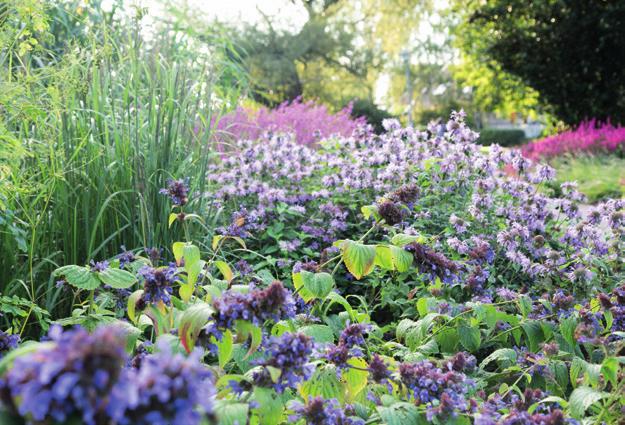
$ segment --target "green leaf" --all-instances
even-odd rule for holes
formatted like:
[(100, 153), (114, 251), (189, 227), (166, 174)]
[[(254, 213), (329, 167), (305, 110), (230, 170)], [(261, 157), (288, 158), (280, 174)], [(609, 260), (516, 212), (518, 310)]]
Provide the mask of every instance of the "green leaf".
[(144, 292), (143, 290), (138, 290), (134, 292), (128, 297), (127, 306), (127, 311), (129, 319), (133, 322), (136, 323), (136, 305), (137, 301), (141, 298)]
[(221, 425), (242, 425), (248, 423), (249, 409), (249, 405), (246, 403), (240, 403), (217, 399), (219, 400), (215, 400), (215, 412), (218, 419), (218, 423)]
[(610, 395), (608, 393), (602, 392), (589, 387), (577, 387), (571, 394), (569, 400), (569, 410), (571, 415), (575, 418), (581, 419), (589, 407), (603, 398), (604, 398)]
[(219, 271), (220, 271), (224, 278), (227, 282), (231, 282), (233, 278), (233, 273), (230, 267), (226, 262), (218, 260), (214, 262), (215, 265)]
[(192, 305), (182, 313), (178, 328), (178, 334), (182, 344), (186, 351), (190, 353), (195, 345), (195, 342), (201, 330), (207, 323), (213, 312), (213, 309), (210, 305), (200, 302)]
[(619, 362), (617, 358), (613, 357), (608, 357), (604, 359), (601, 365), (601, 373), (605, 378), (608, 381), (614, 386), (616, 386), (618, 378)]
[(404, 272), (408, 271), (414, 259), (413, 255), (406, 251), (402, 248), (394, 246), (390, 247), (392, 253), (392, 257), (395, 268), (398, 272)]
[(100, 281), (96, 276), (89, 268), (75, 265), (69, 265), (57, 269), (52, 273), (56, 277), (64, 277), (69, 284), (77, 288), (87, 290), (94, 290), (100, 286)]
[(250, 339), (250, 346), (246, 357), (248, 357), (254, 353), (260, 345), (262, 341), (262, 332), (261, 328), (255, 325), (250, 322), (242, 320), (237, 320), (235, 323), (235, 328), (237, 332), (237, 335), (245, 339)]
[(341, 385), (336, 376), (336, 369), (334, 365), (326, 365), (326, 366), (318, 368), (310, 379), (302, 383), (299, 387), (299, 393), (304, 400), (308, 400), (309, 397), (321, 396), (326, 399), (335, 398), (341, 402), (344, 400), (344, 392)]
[(127, 271), (119, 269), (108, 268), (101, 272), (98, 272), (98, 276), (101, 281), (105, 284), (113, 288), (120, 289), (126, 289), (134, 285), (138, 281), (134, 275)]
[(531, 297), (530, 299), (527, 295), (523, 295), (518, 299), (519, 303), (519, 307), (523, 318), (527, 318), (528, 314), (531, 313), (532, 309), (533, 309), (532, 302)]
[(330, 343), (334, 342), (334, 334), (332, 330), (329, 326), (325, 325), (317, 324), (311, 324), (303, 327), (298, 331), (308, 336), (312, 337), (315, 343)]
[(394, 246), (403, 247), (411, 243), (416, 242), (421, 243), (425, 242), (425, 238), (423, 236), (419, 235), (397, 234), (392, 237), (391, 242)]
[(223, 333), (221, 341), (219, 341), (212, 337), (214, 339), (213, 343), (218, 347), (218, 357), (219, 365), (222, 369), (233, 356), (234, 347), (233, 340), (233, 336), (230, 330), (227, 330)]
[(544, 336), (541, 324), (539, 321), (526, 321), (520, 324), (523, 330), (524, 330), (527, 337), (528, 343), (528, 347), (530, 351), (534, 352), (538, 351), (540, 343), (544, 342)]
[(254, 400), (258, 403), (258, 408), (256, 410), (260, 418), (260, 423), (264, 425), (277, 425), (281, 423), (284, 408), (284, 404), (280, 396), (279, 397), (273, 389), (255, 387), (253, 391)]
[(377, 206), (373, 205), (366, 205), (361, 207), (361, 211), (365, 219), (366, 220), (367, 220), (372, 216), (377, 220), (379, 219), (379, 215)]
[(388, 407), (378, 406), (377, 410), (383, 423), (387, 425), (419, 425), (427, 423), (420, 413), (418, 409), (414, 404), (406, 402), (398, 402)]
[(366, 388), (369, 374), (367, 370), (367, 364), (363, 359), (354, 357), (347, 361), (348, 364), (359, 369), (349, 368), (343, 372), (342, 377), (345, 383), (347, 391), (347, 401), (354, 402), (359, 393)]
[(385, 245), (377, 245), (375, 248), (376, 252), (375, 259), (375, 265), (385, 270), (394, 270), (393, 258), (391, 250), (389, 246)]
[(293, 281), (295, 288), (299, 291), (299, 295), (307, 302), (313, 299), (325, 299), (330, 293), (334, 285), (334, 280), (330, 274), (324, 272), (320, 273), (313, 273), (303, 270), (293, 275)]
[(342, 258), (349, 272), (358, 280), (370, 273), (372, 271), (375, 261), (376, 251), (374, 246), (366, 245), (354, 241), (346, 240), (341, 244)]
[(481, 334), (479, 328), (472, 326), (465, 325), (461, 325), (458, 331), (461, 345), (468, 351), (472, 353), (476, 352), (479, 348), (481, 344)]
[(176, 213), (170, 213), (168, 220), (168, 226), (170, 229), (172, 225), (176, 220), (178, 216)]
[(501, 348), (494, 351), (481, 362), (480, 367), (482, 369), (494, 360), (500, 363), (502, 368), (505, 368), (511, 365), (516, 363), (517, 357), (515, 350), (508, 348)]

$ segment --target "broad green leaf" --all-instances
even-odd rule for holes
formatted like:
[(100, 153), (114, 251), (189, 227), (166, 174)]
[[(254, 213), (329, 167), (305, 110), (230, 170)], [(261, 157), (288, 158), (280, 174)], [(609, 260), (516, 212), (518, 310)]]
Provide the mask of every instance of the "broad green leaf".
[(609, 393), (602, 392), (589, 387), (577, 387), (571, 394), (569, 400), (569, 409), (571, 416), (578, 419), (582, 418), (589, 407), (603, 398), (608, 397)]
[(334, 285), (334, 281), (331, 275), (325, 272), (319, 273), (313, 273), (303, 270), (293, 274), (293, 282), (295, 287), (298, 291), (299, 295), (307, 302), (313, 299), (325, 299), (330, 293)]
[(370, 245), (365, 245), (361, 243), (347, 240), (341, 244), (342, 258), (349, 272), (358, 280), (370, 273), (372, 270), (374, 265), (376, 253), (375, 247)]
[(177, 264), (180, 264), (182, 259), (184, 255), (184, 248), (186, 244), (187, 243), (181, 242), (174, 242), (172, 248), (173, 253)]
[(221, 341), (214, 340), (213, 342), (218, 348), (218, 357), (219, 365), (222, 369), (226, 365), (231, 358), (232, 358), (234, 345), (233, 344), (233, 336), (230, 330), (227, 330), (223, 333)]
[(235, 323), (235, 328), (238, 336), (250, 340), (250, 346), (246, 357), (251, 356), (257, 349), (260, 345), (262, 341), (262, 329), (259, 327), (247, 321), (241, 320), (237, 320)]
[(538, 351), (540, 345), (544, 340), (544, 336), (543, 331), (541, 325), (539, 321), (532, 320), (530, 321), (526, 321), (520, 324), (523, 330), (524, 330), (527, 337), (528, 343), (528, 347), (530, 351), (534, 352)]
[(474, 353), (478, 350), (481, 344), (481, 334), (479, 328), (475, 327), (476, 326), (461, 325), (458, 331), (461, 345), (469, 352)]
[(256, 410), (260, 419), (260, 423), (264, 425), (277, 425), (281, 423), (284, 409), (284, 404), (281, 397), (272, 389), (257, 387), (253, 391), (254, 400), (259, 404)]
[(394, 246), (390, 247), (392, 255), (393, 263), (395, 269), (399, 272), (404, 272), (408, 271), (413, 261), (413, 255), (406, 251), (402, 248)]
[(423, 236), (419, 235), (397, 234), (392, 237), (391, 242), (394, 246), (403, 247), (411, 243), (416, 242), (421, 243), (425, 242), (425, 238)]
[(378, 413), (384, 424), (389, 425), (419, 425), (426, 424), (425, 418), (421, 415), (417, 407), (413, 403), (403, 402), (398, 402), (388, 407), (378, 406), (377, 409)]
[(57, 269), (52, 273), (56, 277), (64, 277), (69, 284), (77, 288), (87, 290), (94, 290), (100, 286), (100, 282), (95, 273), (88, 268), (75, 265), (69, 265)]
[(337, 378), (335, 365), (327, 365), (318, 368), (310, 379), (302, 383), (299, 387), (299, 393), (304, 400), (308, 400), (309, 397), (321, 396), (326, 399), (335, 398), (341, 402), (344, 400), (344, 392), (340, 383)]
[(218, 260), (218, 261), (213, 262), (217, 268), (222, 274), (224, 278), (227, 282), (231, 282), (233, 278), (233, 273), (230, 267), (226, 262)]
[(353, 402), (361, 391), (364, 390), (367, 385), (367, 381), (369, 373), (367, 370), (367, 364), (363, 359), (354, 357), (347, 361), (348, 364), (359, 369), (349, 368), (342, 373), (342, 378), (345, 383), (347, 392), (346, 396), (348, 402)]
[(127, 306), (127, 311), (129, 319), (133, 322), (136, 323), (136, 305), (137, 301), (141, 298), (144, 292), (143, 290), (138, 290), (134, 292), (128, 297)]
[(479, 368), (484, 369), (490, 362), (495, 361), (500, 362), (501, 367), (504, 368), (516, 363), (517, 359), (517, 354), (514, 349), (508, 348), (501, 348), (493, 352), (482, 361)]
[(314, 339), (315, 343), (330, 343), (334, 342), (334, 334), (332, 330), (329, 326), (325, 325), (317, 324), (313, 324), (302, 327), (298, 331)]
[(124, 270), (118, 269), (108, 268), (101, 272), (98, 272), (98, 276), (103, 283), (113, 288), (120, 289), (126, 289), (130, 287), (138, 281), (135, 276), (129, 272)]
[(182, 300), (186, 302), (188, 302), (191, 298), (194, 292), (195, 288), (193, 284), (184, 284), (179, 287), (179, 295)]
[(218, 423), (221, 425), (243, 425), (248, 423), (249, 407), (248, 403), (233, 402), (226, 400), (215, 400), (215, 413), (218, 419)]
[(168, 220), (168, 227), (172, 228), (171, 227), (172, 225), (176, 220), (178, 216), (178, 214), (174, 213), (170, 213)]
[(193, 350), (197, 338), (202, 328), (207, 324), (209, 319), (213, 312), (213, 308), (209, 305), (205, 303), (200, 302), (192, 305), (182, 313), (179, 323), (178, 332), (181, 342), (186, 351), (189, 353)]
[(375, 250), (376, 250), (375, 259), (375, 265), (385, 270), (394, 270), (393, 257), (390, 247), (386, 245), (376, 245)]
[(609, 383), (610, 381), (614, 387), (616, 387), (618, 378), (619, 362), (617, 358), (613, 357), (608, 357), (603, 360), (601, 367), (601, 373)]

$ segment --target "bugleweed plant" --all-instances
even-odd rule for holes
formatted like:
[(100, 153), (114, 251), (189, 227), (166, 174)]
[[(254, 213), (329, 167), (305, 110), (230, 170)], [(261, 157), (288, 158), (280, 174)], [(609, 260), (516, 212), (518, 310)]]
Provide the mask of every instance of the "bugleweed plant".
[[(239, 197), (249, 210), (238, 210), (207, 246), (188, 240), (171, 244), (171, 258), (166, 251), (136, 249), (87, 264), (66, 265), (54, 270), (53, 279), (74, 301), (72, 316), (56, 320), (46, 341), (18, 343), (14, 328), (0, 335), (0, 393), (5, 423), (168, 424), (541, 424), (620, 423), (625, 396), (623, 375), (625, 324), (625, 288), (622, 252), (625, 237), (624, 202), (611, 200), (585, 217), (576, 211), (579, 194), (567, 184), (563, 199), (547, 198), (538, 187), (554, 177), (551, 168), (531, 164), (517, 152), (507, 154), (495, 148), (486, 154), (472, 143), (476, 135), (464, 125), (462, 114), (455, 114), (447, 126), (422, 133), (387, 122), (388, 132), (379, 137), (365, 132), (331, 142), (330, 152), (316, 151), (313, 164), (302, 163), (303, 150), (281, 152), (286, 173), (257, 183), (239, 173), (260, 173), (270, 166), (272, 158), (252, 159), (267, 147), (265, 140), (223, 161), (222, 185), (237, 177), (243, 186), (212, 195), (224, 208)], [(343, 203), (341, 227), (327, 218), (315, 223), (334, 239), (326, 245), (325, 234), (312, 234), (293, 249), (262, 253), (279, 234), (270, 224), (283, 222), (284, 233), (310, 218), (329, 200)], [(194, 209), (197, 196), (178, 175), (158, 192), (172, 204), (166, 223), (174, 234), (185, 234), (184, 229), (206, 219)], [(320, 175), (326, 185), (316, 185), (317, 167), (338, 167), (339, 173)], [(253, 170), (237, 166), (238, 161), (259, 161)], [(389, 172), (387, 160), (405, 166)], [(254, 198), (238, 191), (254, 187)], [(297, 185), (320, 192), (294, 191)], [(362, 201), (356, 210), (345, 206)]]
[[(189, 177), (192, 190), (203, 192), (206, 184), (205, 175), (212, 153), (210, 123), (238, 97), (238, 90), (230, 78), (239, 71), (223, 59), (227, 43), (216, 35), (205, 43), (165, 26), (146, 40), (139, 9), (130, 19), (116, 12), (104, 13), (97, 7), (83, 9), (75, 2), (11, 1), (3, 8), (3, 42), (0, 59), (1, 147), (0, 232), (0, 290), (4, 296), (19, 296), (23, 304), (13, 315), (21, 317), (25, 325), (46, 317), (38, 308), (67, 313), (72, 303), (49, 277), (52, 270), (63, 264), (86, 263), (93, 259), (113, 255), (124, 244), (135, 247), (171, 246), (172, 234), (166, 231), (168, 205), (158, 191), (171, 176), (183, 171)], [(207, 216), (214, 216), (202, 198), (196, 198), (195, 210)], [(186, 229), (198, 235), (208, 235), (204, 225), (197, 224)], [(7, 312), (15, 307), (3, 302), (0, 310)], [(10, 317), (1, 319), (8, 325)], [(201, 122), (203, 131), (196, 131)]]

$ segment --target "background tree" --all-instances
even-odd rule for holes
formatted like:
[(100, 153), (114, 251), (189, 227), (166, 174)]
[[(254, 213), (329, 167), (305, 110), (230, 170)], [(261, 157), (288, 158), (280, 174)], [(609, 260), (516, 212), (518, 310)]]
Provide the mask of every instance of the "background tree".
[(621, 60), (625, 55), (625, 3), (621, 1), (571, 0), (486, 0), (488, 1), (458, 2), (457, 12), (463, 15), (463, 19), (456, 32), (462, 47), (475, 60), (479, 60), (494, 74), (503, 71), (517, 78), (511, 89), (518, 90), (519, 84), (524, 84), (536, 90), (541, 100), (559, 118), (570, 125), (588, 118), (609, 119), (625, 123), (625, 69)]

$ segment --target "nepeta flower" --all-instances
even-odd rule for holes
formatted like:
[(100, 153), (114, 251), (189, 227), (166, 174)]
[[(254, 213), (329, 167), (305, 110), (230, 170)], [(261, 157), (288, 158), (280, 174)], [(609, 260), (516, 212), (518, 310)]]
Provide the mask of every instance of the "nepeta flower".
[(216, 392), (212, 374), (206, 366), (201, 363), (202, 351), (196, 349), (187, 357), (182, 354), (173, 352), (168, 341), (160, 340), (157, 353), (143, 357), (139, 369), (127, 370), (119, 384), (115, 387), (107, 411), (111, 418), (120, 425), (169, 425), (174, 424), (197, 425), (205, 418), (212, 416), (214, 399)]
[(167, 179), (167, 188), (160, 189), (160, 193), (168, 196), (171, 200), (174, 205), (181, 207), (187, 204), (188, 200), (189, 188), (189, 178), (175, 180), (173, 179)]
[(257, 325), (262, 325), (263, 322), (270, 319), (276, 322), (284, 318), (292, 318), (295, 314), (295, 302), (290, 291), (285, 288), (280, 281), (275, 281), (266, 288), (261, 290), (257, 289), (253, 289), (246, 294), (231, 290), (227, 291), (219, 298), (214, 301), (213, 304), (216, 310), (215, 317), (215, 321), (218, 327), (222, 329), (226, 329), (231, 328), (236, 320), (247, 320)]
[(452, 261), (442, 254), (434, 251), (430, 248), (424, 245), (415, 242), (406, 246), (406, 250), (407, 250), (413, 253), (417, 267), (421, 273), (428, 274), (433, 278), (438, 277), (444, 282), (451, 282), (455, 277), (458, 267), (455, 262)]
[(64, 332), (58, 327), (53, 327), (50, 332), (51, 345), (45, 345), (31, 353), (17, 358), (3, 381), (4, 393), (9, 395), (12, 403), (22, 417), (28, 417), (32, 423), (64, 423), (72, 418), (78, 418), (87, 425), (99, 425), (107, 423), (105, 411), (108, 405), (108, 398), (116, 384), (126, 360), (125, 348), (125, 334), (120, 328), (113, 326), (99, 327), (91, 334), (81, 328)]
[(325, 400), (318, 396), (313, 398), (310, 397), (305, 405), (299, 402), (291, 403), (295, 414), (289, 417), (289, 422), (294, 422), (303, 419), (307, 425), (364, 425), (364, 420), (358, 418), (347, 416), (336, 399)]
[(144, 292), (141, 301), (145, 304), (155, 304), (159, 302), (169, 305), (171, 300), (172, 290), (172, 285), (179, 281), (177, 274), (177, 267), (173, 263), (166, 267), (155, 268), (150, 266), (144, 266), (139, 270), (138, 274), (144, 281)]
[[(263, 360), (257, 362), (262, 368), (253, 375), (254, 384), (265, 387), (273, 387), (277, 392), (281, 393), (288, 388), (294, 388), (301, 382), (310, 378), (314, 370), (314, 366), (309, 363), (309, 359), (313, 351), (313, 342), (311, 338), (301, 333), (285, 333), (279, 337), (272, 337), (269, 341), (266, 348), (267, 357)], [(271, 374), (267, 368), (270, 367), (280, 370), (280, 375), (275, 383), (272, 378)]]
[(105, 260), (103, 261), (98, 262), (94, 262), (94, 260), (91, 260), (90, 265), (90, 270), (93, 272), (102, 272), (109, 268), (109, 262)]
[(137, 258), (135, 254), (131, 251), (126, 250), (125, 245), (120, 248), (122, 249), (122, 253), (118, 255), (119, 262), (119, 266), (122, 270), (126, 266), (134, 262)]
[(359, 345), (364, 345), (365, 343), (364, 334), (369, 330), (371, 326), (366, 324), (360, 323), (348, 325), (341, 333), (339, 340), (339, 344), (343, 344), (349, 348)]
[(0, 359), (9, 351), (18, 347), (20, 340), (20, 335), (10, 334), (0, 330)]

